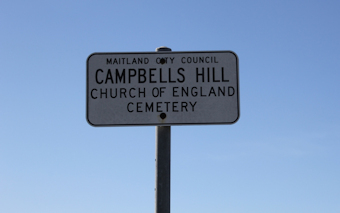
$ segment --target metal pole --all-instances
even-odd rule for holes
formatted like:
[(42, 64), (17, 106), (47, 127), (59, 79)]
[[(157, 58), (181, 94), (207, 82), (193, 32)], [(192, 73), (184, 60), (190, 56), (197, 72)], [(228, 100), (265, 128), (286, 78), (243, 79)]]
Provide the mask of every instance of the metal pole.
[[(171, 126), (156, 126), (156, 173), (155, 197), (155, 213), (170, 213), (170, 182), (171, 148)], [(160, 47), (156, 49), (157, 52), (162, 51), (171, 51), (171, 49), (166, 47)]]

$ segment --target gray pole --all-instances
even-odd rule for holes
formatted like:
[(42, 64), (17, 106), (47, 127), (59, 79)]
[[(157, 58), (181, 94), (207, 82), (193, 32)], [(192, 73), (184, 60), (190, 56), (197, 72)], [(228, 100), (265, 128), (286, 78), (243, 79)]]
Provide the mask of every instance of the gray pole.
[[(170, 213), (170, 168), (171, 162), (170, 164), (171, 156), (171, 126), (156, 126), (156, 173), (155, 197), (155, 213)], [(156, 49), (157, 52), (162, 51), (171, 51), (171, 49), (166, 47), (160, 47)]]

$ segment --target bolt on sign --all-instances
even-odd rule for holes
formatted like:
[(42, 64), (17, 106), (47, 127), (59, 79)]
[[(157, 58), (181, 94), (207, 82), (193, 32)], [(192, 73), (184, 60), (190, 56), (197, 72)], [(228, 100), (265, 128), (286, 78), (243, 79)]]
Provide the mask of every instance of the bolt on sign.
[(92, 53), (87, 60), (87, 89), (86, 93), (87, 103), (87, 122), (94, 126), (118, 126), (141, 125), (167, 126), (174, 125), (219, 124), (231, 124), (237, 121), (240, 113), (239, 98), (239, 89), (238, 58), (234, 52), (228, 51), (205, 51), (201, 52), (143, 52), (121, 53)]

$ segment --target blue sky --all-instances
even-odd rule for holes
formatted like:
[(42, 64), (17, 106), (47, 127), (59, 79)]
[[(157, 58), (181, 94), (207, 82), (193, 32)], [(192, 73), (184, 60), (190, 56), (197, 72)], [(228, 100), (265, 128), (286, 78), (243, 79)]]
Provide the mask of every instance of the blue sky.
[(0, 2), (0, 57), (1, 67), (0, 90), (0, 212), (13, 213), (64, 212), (94, 212), (109, 213), (154, 212), (155, 159), (155, 127), (115, 127), (95, 128), (86, 123), (86, 58), (94, 52), (136, 52), (153, 51), (160, 46), (168, 46), (174, 51), (197, 51), (232, 50), (239, 56), (241, 117), (235, 125), (172, 126), (171, 212), (223, 212), (246, 213), (283, 212), (299, 213), (340, 212), (340, 110), (339, 85), (340, 55), (339, 1), (305, 1), (301, 0), (269, 1), (98, 1), (14, 1)]

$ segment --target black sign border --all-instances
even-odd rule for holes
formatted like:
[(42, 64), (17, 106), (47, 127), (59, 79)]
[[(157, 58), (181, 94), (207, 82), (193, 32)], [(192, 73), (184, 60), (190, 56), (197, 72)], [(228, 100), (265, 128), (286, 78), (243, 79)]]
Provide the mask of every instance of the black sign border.
[[(115, 127), (138, 126), (174, 126), (195, 125), (219, 125), (234, 124), (239, 120), (240, 116), (240, 106), (239, 83), (239, 61), (238, 57), (236, 53), (232, 51), (165, 51), (163, 52), (97, 52), (93, 53), (87, 58), (86, 63), (86, 119), (88, 123), (92, 126), (97, 127)], [(236, 66), (237, 88), (237, 96), (238, 116), (234, 121), (230, 122), (220, 122), (198, 123), (159, 123), (137, 124), (93, 124), (89, 119), (88, 103), (89, 97), (88, 98), (89, 90), (89, 72), (88, 68), (90, 58), (94, 55), (121, 55), (144, 54), (160, 54), (158, 55), (165, 54), (182, 54), (184, 53), (230, 53), (234, 55), (236, 59)]]

